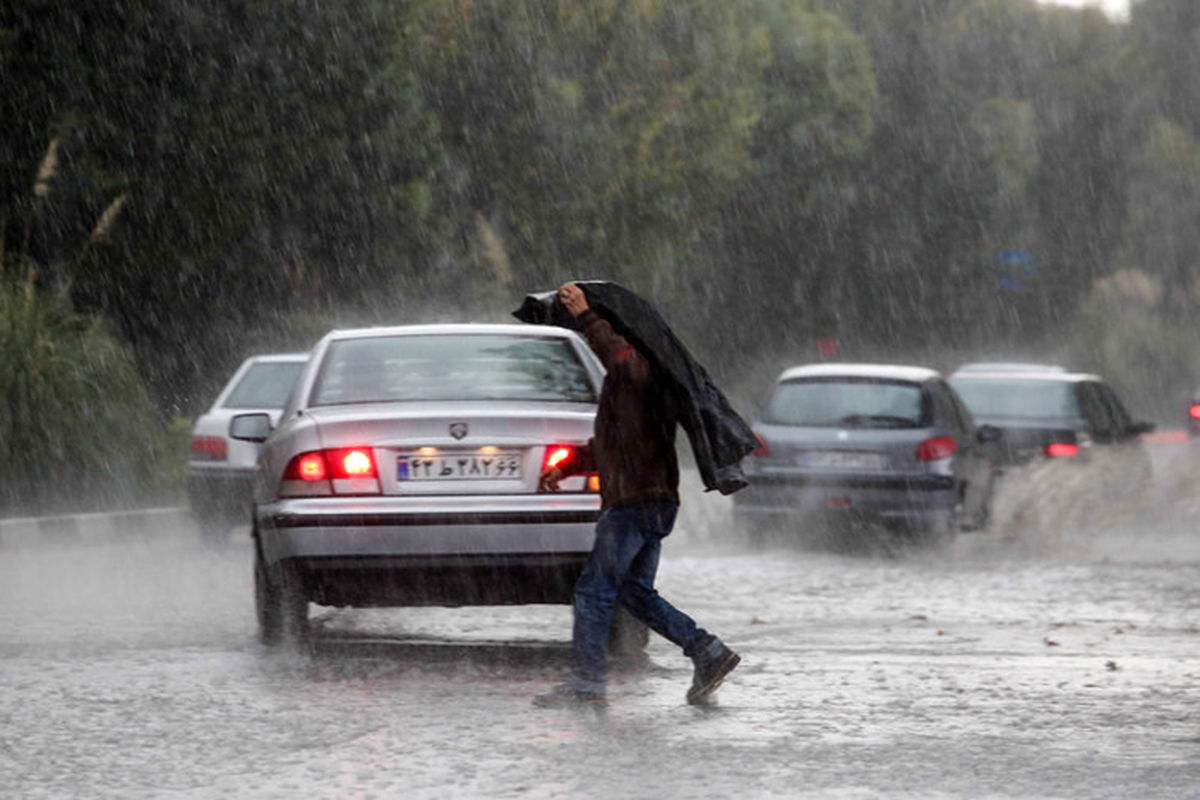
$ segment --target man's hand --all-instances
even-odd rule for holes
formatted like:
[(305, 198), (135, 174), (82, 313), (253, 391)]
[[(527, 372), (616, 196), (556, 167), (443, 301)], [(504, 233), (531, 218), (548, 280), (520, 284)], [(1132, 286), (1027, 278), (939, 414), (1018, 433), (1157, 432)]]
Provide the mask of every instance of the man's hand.
[(568, 283), (561, 286), (558, 292), (558, 297), (568, 311), (574, 317), (578, 317), (589, 308), (584, 292), (576, 285), (572, 283)]
[(564, 477), (562, 470), (557, 467), (548, 467), (540, 473), (538, 487), (540, 491), (548, 491), (555, 492), (559, 490), (559, 483)]

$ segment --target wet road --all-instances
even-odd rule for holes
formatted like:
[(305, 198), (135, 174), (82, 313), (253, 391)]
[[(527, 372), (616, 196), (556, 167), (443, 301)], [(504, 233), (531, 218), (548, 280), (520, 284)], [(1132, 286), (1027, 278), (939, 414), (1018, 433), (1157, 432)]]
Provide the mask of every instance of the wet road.
[(831, 552), (788, 544), (752, 552), (727, 535), (728, 500), (690, 493), (660, 570), (661, 591), (740, 651), (744, 660), (709, 709), (683, 703), (691, 667), (668, 643), (652, 641), (649, 668), (615, 674), (605, 713), (535, 710), (529, 697), (564, 674), (570, 614), (567, 608), (320, 610), (318, 649), (311, 659), (267, 654), (253, 639), (249, 546), (243, 529), (222, 546), (205, 546), (186, 525), (116, 541), (81, 537), (55, 545), (5, 545), (0, 560), (0, 796), (19, 798), (212, 798), (217, 797), (494, 798), (1177, 798), (1200, 797), (1200, 506), (1191, 496), (1200, 464), (1178, 449), (1160, 460), (1154, 486), (1122, 498), (1063, 481), (1051, 492), (1044, 480), (1010, 481), (989, 531), (965, 535), (945, 550)]

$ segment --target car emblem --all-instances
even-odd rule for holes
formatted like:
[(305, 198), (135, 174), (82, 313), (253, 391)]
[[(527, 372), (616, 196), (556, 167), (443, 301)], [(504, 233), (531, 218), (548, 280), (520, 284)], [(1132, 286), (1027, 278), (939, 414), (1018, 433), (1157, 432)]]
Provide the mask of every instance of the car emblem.
[(449, 433), (454, 439), (459, 440), (465, 438), (468, 434), (468, 424), (464, 422), (457, 422), (449, 424)]

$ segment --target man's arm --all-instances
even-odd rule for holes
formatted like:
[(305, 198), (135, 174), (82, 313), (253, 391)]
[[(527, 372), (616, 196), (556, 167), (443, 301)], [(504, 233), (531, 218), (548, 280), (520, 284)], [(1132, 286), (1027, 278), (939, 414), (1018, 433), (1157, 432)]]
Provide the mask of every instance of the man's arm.
[(635, 382), (646, 382), (650, 376), (650, 366), (644, 357), (623, 337), (614, 330), (609, 322), (602, 318), (589, 307), (583, 291), (574, 284), (568, 283), (559, 288), (559, 297), (567, 311), (575, 317), (584, 336), (608, 371), (622, 371)]
[(589, 440), (587, 444), (573, 449), (570, 455), (554, 466), (548, 467), (542, 471), (539, 477), (539, 490), (558, 491), (560, 481), (567, 476), (596, 471), (593, 446), (594, 438)]

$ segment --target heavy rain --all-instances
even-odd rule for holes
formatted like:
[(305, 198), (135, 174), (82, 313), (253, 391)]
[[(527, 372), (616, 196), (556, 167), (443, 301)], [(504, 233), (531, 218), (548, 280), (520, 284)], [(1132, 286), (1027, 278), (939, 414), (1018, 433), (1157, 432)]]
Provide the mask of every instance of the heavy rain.
[[(1200, 494), (1200, 92), (1195, 81), (1200, 8), (1193, 0), (1038, 2), (1034, 0), (235, 0), (118, 0), (106, 6), (11, 0), (0, 9), (0, 796), (19, 798), (1089, 798), (1200, 798)], [(688, 702), (694, 663), (664, 637), (611, 653), (606, 705), (539, 709), (534, 697), (572, 673), (572, 582), (607, 490), (590, 472), (551, 493), (540, 477), (586, 440), (604, 377), (583, 336), (513, 319), (525, 297), (577, 280), (616, 281), (651, 303), (759, 438), (739, 492), (706, 491), (706, 457), (680, 432), (680, 515), (663, 547), (656, 588), (742, 657), (708, 702)], [(439, 336), (514, 335), (506, 350), (483, 340), (421, 356), (362, 348), (341, 364), (330, 331), (435, 324)], [(823, 386), (793, 407), (778, 399), (780, 378)], [(414, 554), (437, 566), (410, 585)]]

